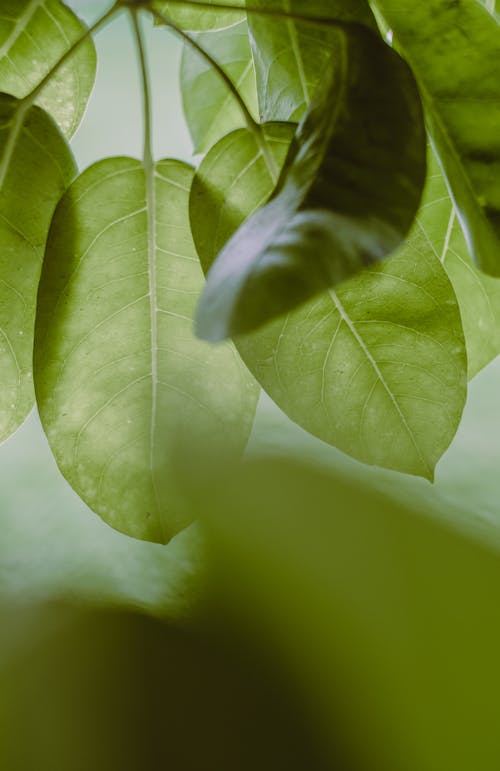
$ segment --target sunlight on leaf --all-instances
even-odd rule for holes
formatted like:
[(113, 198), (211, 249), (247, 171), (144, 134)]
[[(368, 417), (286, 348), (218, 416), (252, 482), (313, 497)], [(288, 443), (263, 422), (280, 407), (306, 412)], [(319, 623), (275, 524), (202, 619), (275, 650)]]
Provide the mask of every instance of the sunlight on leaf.
[[(181, 87), (184, 111), (194, 146), (195, 153), (205, 152), (219, 139), (230, 131), (245, 125), (244, 119), (237, 103), (215, 70), (191, 48), (185, 46), (182, 53), (181, 70)], [(258, 117), (258, 108), (254, 68), (248, 35), (247, 21), (243, 21), (223, 31), (213, 31), (199, 34), (196, 39), (215, 59), (231, 79), (254, 117)]]
[(2, 94), (0, 98), (0, 378), (0, 440), (6, 439), (23, 421), (34, 404), (32, 370), (33, 340), (37, 288), (47, 233), (56, 203), (75, 174), (74, 162), (66, 143), (53, 121), (41, 108), (31, 107), (26, 111), (15, 98)]
[[(0, 19), (0, 90), (22, 98), (32, 91), (68, 49), (81, 35), (85, 28), (69, 8), (58, 0), (8, 0), (2, 3), (2, 15)], [(54, 76), (37, 101), (54, 118), (65, 135), (70, 138), (78, 128), (94, 83), (96, 64), (96, 56), (92, 39), (87, 39), (78, 49), (68, 62)]]
[[(453, 289), (439, 260), (430, 251), (422, 254), (416, 246), (340, 286), (337, 291), (320, 295), (291, 314), (237, 341), (238, 349), (258, 381), (288, 416), (308, 431), (364, 462), (432, 478), (434, 465), (450, 443), (458, 426), (465, 401), (467, 364), (459, 312)], [(272, 175), (263, 173), (264, 162), (250, 132), (241, 130), (220, 141), (206, 157), (196, 175), (191, 197), (191, 221), (197, 249), (205, 271), (233, 232), (273, 189)]]
[(154, 170), (156, 208), (148, 213), (144, 167), (138, 161), (120, 157), (97, 163), (78, 178), (63, 198), (54, 217), (40, 286), (35, 359), (35, 385), (41, 418), (58, 465), (76, 492), (113, 527), (136, 537), (165, 543), (188, 523), (191, 512), (186, 513), (183, 490), (187, 473), (197, 473), (204, 458), (222, 462), (225, 456), (234, 457), (243, 452), (252, 424), (259, 390), (231, 344), (215, 350), (192, 335), (192, 318), (203, 278), (190, 235), (187, 204), (193, 171), (178, 161), (159, 161)]

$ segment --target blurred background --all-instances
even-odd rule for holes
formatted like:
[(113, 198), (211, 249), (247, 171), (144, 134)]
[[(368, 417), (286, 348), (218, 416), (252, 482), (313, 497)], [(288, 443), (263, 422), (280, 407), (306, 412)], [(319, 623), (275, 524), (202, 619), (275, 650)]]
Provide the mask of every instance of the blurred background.
[[(78, 769), (172, 769), (179, 771), (360, 769), (405, 771), (496, 770), (500, 767), (498, 728), (499, 570), (500, 364), (497, 360), (471, 382), (464, 418), (454, 442), (437, 467), (435, 483), (361, 465), (300, 430), (263, 394), (247, 453), (257, 460), (245, 470), (224, 477), (203, 497), (209, 530), (194, 525), (165, 546), (135, 541), (110, 529), (74, 494), (57, 469), (35, 412), (0, 449), (0, 742), (0, 768), (10, 771), (71, 771)], [(142, 156), (142, 107), (134, 49), (127, 20), (121, 17), (97, 35), (98, 69), (95, 89), (83, 122), (71, 144), (81, 170), (108, 155)], [(169, 32), (146, 25), (154, 92), (155, 156), (193, 160), (178, 87), (181, 45)], [(67, 3), (89, 24), (111, 4), (103, 0), (73, 0)]]

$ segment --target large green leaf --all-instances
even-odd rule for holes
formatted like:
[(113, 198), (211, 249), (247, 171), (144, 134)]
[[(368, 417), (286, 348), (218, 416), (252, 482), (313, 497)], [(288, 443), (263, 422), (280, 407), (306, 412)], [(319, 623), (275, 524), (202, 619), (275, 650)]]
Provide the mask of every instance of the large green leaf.
[[(22, 98), (32, 91), (69, 48), (83, 34), (84, 26), (68, 7), (58, 0), (3, 0), (0, 15), (0, 90)], [(95, 79), (96, 57), (93, 41), (89, 39), (82, 44), (71, 58), (56, 74), (38, 98), (37, 102), (52, 115), (66, 136), (71, 137), (81, 121)]]
[(193, 170), (178, 161), (160, 161), (150, 175), (137, 160), (116, 157), (96, 164), (79, 177), (62, 200), (53, 219), (40, 287), (35, 356), (35, 384), (41, 419), (60, 470), (82, 498), (112, 526), (138, 538), (166, 542), (187, 523), (183, 492), (187, 474), (195, 474), (208, 452), (214, 461), (243, 452), (252, 423), (258, 390), (232, 345), (217, 350), (195, 339), (191, 331), (194, 308), (203, 279), (188, 227), (188, 196)]
[[(288, 18), (268, 17), (249, 12), (248, 17), (256, 70), (261, 115), (264, 121), (286, 120), (298, 121), (302, 116), (325, 69), (333, 52), (340, 56), (338, 34), (335, 28), (307, 23)], [(321, 16), (340, 21), (361, 23), (376, 31), (377, 26), (366, 0), (309, 0), (306, 8), (301, 0), (257, 0), (251, 3), (253, 7), (277, 11), (303, 13)]]
[(467, 348), (469, 379), (500, 353), (500, 280), (486, 275), (477, 269), (470, 258), (465, 238), (435, 155), (431, 151), (429, 159), (429, 173), (426, 189), (416, 223), (404, 248), (414, 255), (435, 255), (443, 264), (451, 280), (458, 299)]
[(484, 271), (500, 276), (500, 29), (498, 19), (477, 1), (453, 2), (446, 0), (430, 0), (424, 3), (415, 3), (410, 0), (373, 0), (393, 32), (395, 42), (410, 63), (419, 81), (431, 132), (473, 259)]
[[(337, 292), (330, 291), (259, 331), (237, 339), (238, 348), (249, 368), (277, 404), (300, 426), (362, 461), (432, 478), (435, 464), (455, 434), (464, 404), (466, 389), (466, 358), (460, 317), (454, 292), (441, 264), (430, 250), (421, 250), (416, 240), (399, 255), (342, 285)], [(221, 140), (200, 164), (191, 193), (191, 220), (194, 238), (205, 271), (230, 235), (272, 190), (273, 181), (253, 136), (244, 129)], [(278, 165), (283, 157), (282, 145), (271, 145)]]
[(425, 177), (425, 133), (418, 94), (412, 75), (400, 57), (377, 36), (360, 26), (338, 28), (339, 57), (334, 57), (298, 130), (277, 195), (243, 225), (225, 246), (210, 270), (197, 313), (197, 332), (204, 338), (215, 341), (251, 330), (295, 307), (329, 286), (333, 286), (367, 266), (379, 261), (398, 246), (407, 234), (418, 208)]
[(23, 421), (33, 406), (32, 354), (37, 287), (46, 239), (53, 212), (58, 200), (74, 176), (75, 168), (73, 159), (65, 141), (51, 118), (38, 107), (27, 108), (12, 96), (1, 94), (0, 100), (0, 442), (8, 437)]
[[(184, 110), (188, 126), (193, 140), (195, 152), (199, 153), (207, 151), (217, 140), (227, 133), (245, 124), (240, 107), (226, 85), (212, 66), (195, 51), (186, 45), (183, 50), (181, 65), (181, 86)], [(202, 33), (197, 36), (198, 41), (217, 61), (229, 76), (253, 115), (258, 116), (258, 108), (254, 68), (248, 35), (248, 24), (244, 20), (226, 29)]]
[[(199, 7), (186, 5), (165, 0), (155, 0), (151, 5), (157, 11), (173, 21), (173, 22), (187, 30), (203, 30), (222, 29), (244, 19), (245, 13), (232, 10), (224, 11), (222, 10), (211, 10), (207, 7), (212, 4), (213, 0), (208, 0), (204, 3), (199, 5)], [(227, 5), (240, 6), (243, 8), (245, 4), (245, 0), (233, 0)]]

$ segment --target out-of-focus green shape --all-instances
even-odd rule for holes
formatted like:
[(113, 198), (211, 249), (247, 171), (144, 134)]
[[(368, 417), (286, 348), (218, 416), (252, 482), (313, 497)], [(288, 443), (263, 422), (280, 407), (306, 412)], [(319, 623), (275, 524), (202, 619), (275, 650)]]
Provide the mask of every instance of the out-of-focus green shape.
[[(210, 9), (213, 0), (208, 0), (197, 7), (193, 5), (171, 2), (163, 0), (156, 0), (151, 3), (151, 7), (171, 20), (176, 24), (187, 30), (208, 30), (221, 29), (232, 25), (244, 19), (245, 15), (243, 11), (240, 13), (234, 10), (227, 11)], [(245, 0), (232, 0), (228, 5), (245, 7)]]
[(424, 3), (416, 3), (411, 0), (372, 0), (393, 32), (395, 44), (410, 64), (419, 82), (431, 134), (461, 222), (472, 257), (479, 267), (489, 274), (500, 276), (500, 30), (498, 17), (492, 15), (480, 2), (468, 1), (430, 0)]
[(453, 533), (403, 504), (397, 504), (367, 488), (292, 463), (261, 461), (216, 480), (217, 492), (209, 522), (221, 591), (233, 616), (246, 622), (247, 628), (277, 650), (304, 689), (304, 693), (334, 750), (341, 748), (366, 771), (469, 771), (473, 768), (496, 769), (500, 763), (500, 737), (496, 729), (500, 671), (497, 660), (500, 643), (500, 563), (498, 555)]
[[(291, 314), (247, 336), (237, 338), (238, 349), (258, 381), (287, 415), (308, 431), (362, 461), (432, 478), (434, 466), (456, 433), (465, 401), (467, 368), (464, 339), (455, 294), (442, 266), (430, 249), (424, 253), (410, 249), (308, 303)], [(191, 192), (191, 224), (196, 245), (204, 270), (208, 270), (217, 253), (242, 220), (274, 189), (271, 171), (265, 172), (265, 163), (254, 137), (244, 129), (221, 140), (200, 164)]]
[[(184, 111), (196, 154), (205, 152), (220, 138), (231, 131), (246, 124), (239, 106), (234, 97), (213, 67), (195, 51), (185, 45), (182, 56), (180, 79)], [(258, 117), (258, 107), (254, 66), (250, 46), (247, 24), (244, 20), (226, 29), (200, 33), (196, 39), (216, 60), (231, 79), (254, 117)]]
[[(262, 119), (266, 121), (281, 120), (299, 121), (311, 99), (317, 85), (322, 78), (331, 56), (337, 57), (343, 55), (337, 31), (332, 27), (317, 25), (284, 17), (260, 15), (256, 13), (249, 13), (248, 18), (257, 77), (260, 108)], [(363, 24), (375, 31), (377, 27), (369, 6), (366, 0), (310, 0), (306, 3), (301, 0), (257, 0), (248, 4), (258, 8), (320, 16), (336, 20)]]
[(166, 543), (191, 521), (192, 512), (184, 506), (183, 484), (196, 472), (205, 452), (219, 461), (242, 453), (250, 433), (259, 389), (231, 344), (216, 350), (196, 339), (192, 332), (192, 318), (203, 278), (189, 229), (188, 200), (193, 170), (179, 161), (159, 161), (149, 173), (140, 162), (127, 158), (111, 158), (94, 165), (76, 180), (63, 198), (54, 216), (40, 284), (35, 349), (35, 381), (38, 406), (48, 440), (62, 473), (85, 502), (114, 528), (138, 538)]
[(429, 170), (426, 189), (416, 222), (402, 251), (418, 260), (421, 256), (433, 255), (442, 262), (451, 280), (458, 299), (467, 349), (469, 379), (473, 377), (500, 352), (500, 280), (484, 274), (472, 263), (458, 217), (436, 158), (431, 149), (429, 156)]
[[(0, 17), (0, 90), (21, 98), (33, 90), (76, 40), (80, 38), (85, 29), (83, 24), (66, 5), (58, 0), (3, 0)], [(90, 38), (81, 44), (66, 64), (56, 73), (37, 99), (37, 103), (50, 113), (66, 136), (71, 137), (79, 125), (94, 83), (96, 67), (96, 56), (93, 43)]]
[[(398, 247), (407, 234), (418, 208), (424, 184), (426, 167), (425, 133), (419, 95), (412, 74), (403, 60), (375, 34), (362, 26), (341, 26), (337, 31), (339, 57), (332, 59), (300, 125), (278, 185), (278, 192), (268, 204), (251, 216), (225, 245), (210, 269), (197, 311), (196, 330), (202, 338), (213, 341), (248, 332), (293, 309), (328, 287), (332, 287), (367, 267), (380, 261)], [(193, 219), (197, 217), (195, 204), (191, 209)]]
[(129, 612), (85, 610), (55, 605), (47, 607), (0, 607), (0, 767), (9, 771), (164, 771), (256, 771), (332, 771), (323, 759), (293, 685), (284, 677), (278, 662), (271, 664), (229, 630), (221, 629), (215, 634), (208, 624), (193, 626), (167, 624)]
[(75, 164), (66, 142), (52, 119), (40, 107), (28, 107), (10, 95), (0, 94), (0, 441), (4, 440), (17, 429), (32, 408), (34, 401), (32, 369), (33, 341), (37, 288), (45, 244), (50, 223), (56, 204), (75, 174)]

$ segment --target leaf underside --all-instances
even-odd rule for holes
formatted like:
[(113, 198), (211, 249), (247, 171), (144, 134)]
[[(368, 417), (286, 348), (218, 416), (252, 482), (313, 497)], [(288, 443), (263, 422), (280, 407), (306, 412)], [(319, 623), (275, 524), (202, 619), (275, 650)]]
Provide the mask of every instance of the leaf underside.
[(34, 403), (32, 367), (34, 325), (37, 289), (45, 243), (52, 215), (58, 200), (75, 174), (74, 162), (66, 143), (52, 119), (37, 106), (24, 113), (19, 101), (8, 95), (0, 94), (0, 256), (0, 441), (4, 440), (23, 422)]
[[(364, 462), (432, 478), (434, 466), (456, 432), (465, 401), (467, 364), (459, 311), (453, 289), (439, 260), (431, 253), (420, 255), (415, 247), (354, 278), (334, 291), (324, 293), (294, 312), (249, 335), (237, 338), (237, 347), (249, 369), (284, 412), (306, 430)], [(203, 269), (207, 270), (226, 240), (273, 189), (273, 178), (251, 133), (242, 129), (220, 141), (202, 161), (194, 181), (191, 198), (191, 225)], [(278, 165), (283, 162), (283, 124), (279, 142), (268, 141)]]
[(154, 203), (147, 196), (147, 181), (143, 164), (129, 158), (113, 158), (94, 165), (75, 181), (60, 203), (52, 225), (40, 287), (35, 350), (35, 386), (42, 423), (60, 469), (77, 493), (112, 527), (135, 537), (164, 543), (187, 524), (183, 480), (208, 458), (215, 463), (243, 452), (252, 423), (259, 390), (231, 344), (215, 350), (192, 335), (192, 316), (203, 279), (189, 230), (188, 197), (193, 171), (180, 161), (157, 162), (154, 169)]
[[(84, 32), (85, 27), (67, 6), (57, 0), (3, 0), (0, 18), (0, 91), (22, 98), (32, 91), (68, 49)], [(81, 44), (69, 60), (53, 77), (37, 101), (55, 120), (66, 137), (71, 138), (81, 121), (94, 83), (96, 67), (96, 55), (93, 41), (89, 38)]]

